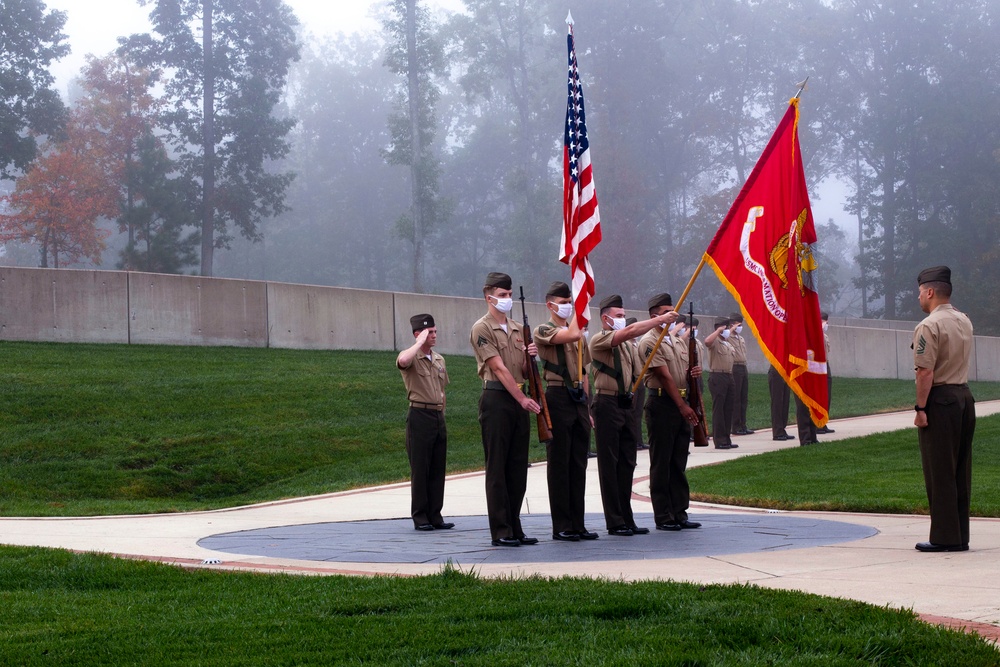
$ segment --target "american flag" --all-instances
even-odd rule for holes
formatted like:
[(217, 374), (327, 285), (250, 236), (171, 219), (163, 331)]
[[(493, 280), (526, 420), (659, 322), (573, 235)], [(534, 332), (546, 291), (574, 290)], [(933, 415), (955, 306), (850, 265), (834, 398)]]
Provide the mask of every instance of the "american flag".
[(578, 325), (584, 330), (589, 322), (589, 303), (596, 292), (592, 268), (588, 258), (589, 253), (601, 240), (600, 218), (594, 181), (585, 119), (584, 98), (579, 76), (574, 40), (572, 15), (567, 16), (568, 31), (568, 95), (564, 144), (564, 220), (559, 259), (570, 266), (574, 309)]

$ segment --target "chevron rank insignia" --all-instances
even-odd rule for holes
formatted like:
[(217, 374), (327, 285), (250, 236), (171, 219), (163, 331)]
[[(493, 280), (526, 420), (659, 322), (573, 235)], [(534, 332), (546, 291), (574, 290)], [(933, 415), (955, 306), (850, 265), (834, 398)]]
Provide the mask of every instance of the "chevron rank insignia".
[(921, 335), (918, 340), (918, 346), (917, 344), (916, 354), (924, 354), (926, 346), (926, 341), (923, 335)]
[(482, 335), (481, 334), (478, 338), (477, 342), (477, 346), (480, 347), (487, 345), (490, 342)]

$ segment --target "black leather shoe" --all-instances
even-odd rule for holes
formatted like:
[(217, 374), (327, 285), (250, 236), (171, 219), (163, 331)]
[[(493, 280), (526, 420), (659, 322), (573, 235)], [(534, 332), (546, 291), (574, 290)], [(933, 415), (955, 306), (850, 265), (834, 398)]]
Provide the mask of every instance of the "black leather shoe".
[(433, 525), (433, 528), (439, 530), (445, 530), (454, 528), (455, 524), (450, 522), (441, 522), (443, 523)]
[(695, 522), (688, 520), (684, 520), (676, 523), (683, 529), (695, 529), (700, 528), (702, 524), (699, 522)]
[(774, 436), (773, 439), (775, 441), (782, 441), (793, 440), (794, 438), (795, 437), (787, 434), (782, 435)]
[(816, 440), (808, 440), (800, 443), (800, 446), (814, 445), (820, 443)]
[(499, 547), (518, 547), (522, 544), (517, 538), (510, 537), (506, 538), (501, 538), (492, 540), (492, 545)]
[(422, 531), (434, 531), (434, 526), (428, 522), (424, 524), (420, 524), (415, 526), (415, 530)]
[(595, 540), (599, 538), (599, 535), (595, 532), (590, 531), (585, 529), (577, 533), (580, 539), (585, 540)]
[(836, 431), (825, 426), (821, 428), (818, 428), (816, 432), (819, 434), (825, 434), (836, 433), (834, 432)]
[(633, 534), (649, 534), (650, 530), (644, 527), (639, 527), (633, 524), (630, 528)]
[(954, 552), (967, 551), (969, 548), (968, 544), (946, 545), (929, 542), (922, 542), (915, 545), (916, 550), (923, 552)]
[(537, 544), (539, 540), (537, 538), (522, 536), (519, 538), (517, 538), (519, 543), (522, 545), (533, 545)]
[(620, 526), (609, 530), (607, 534), (615, 536), (632, 536), (633, 532), (630, 527), (624, 526)]
[(577, 533), (569, 531), (560, 531), (562, 532), (557, 532), (552, 535), (553, 540), (566, 541), (570, 541), (574, 542), (579, 541), (580, 537)]
[(733, 446), (732, 445), (720, 444), (716, 444), (714, 445), (715, 449), (721, 449), (719, 450), (729, 449)]
[(666, 531), (671, 531), (673, 532), (682, 530), (682, 526), (678, 522), (673, 521), (662, 524), (657, 524), (656, 529)]
[(743, 435), (750, 435), (755, 434), (755, 430), (747, 428), (743, 430)]

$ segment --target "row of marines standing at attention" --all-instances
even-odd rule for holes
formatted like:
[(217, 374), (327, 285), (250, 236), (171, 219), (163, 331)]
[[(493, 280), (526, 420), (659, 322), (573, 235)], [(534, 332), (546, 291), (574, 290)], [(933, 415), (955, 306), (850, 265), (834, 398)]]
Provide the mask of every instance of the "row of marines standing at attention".
[[(670, 294), (657, 294), (648, 301), (649, 319), (627, 323), (622, 296), (610, 295), (600, 302), (601, 331), (588, 339), (575, 322), (570, 287), (561, 281), (550, 285), (545, 300), (551, 318), (529, 335), (509, 315), (513, 306), (512, 280), (506, 273), (489, 273), (483, 290), (488, 312), (473, 325), (470, 338), (483, 388), (478, 405), (485, 460), (485, 488), (492, 545), (506, 547), (536, 544), (538, 539), (524, 534), (519, 515), (526, 490), (530, 428), (529, 413), (538, 414), (542, 408), (529, 394), (526, 379), (532, 357), (542, 359), (546, 401), (551, 421), (552, 438), (547, 444), (547, 479), (554, 540), (573, 542), (598, 539), (599, 535), (585, 526), (585, 483), (592, 430), (596, 441), (598, 472), (607, 533), (623, 537), (648, 533), (650, 528), (637, 525), (630, 506), (637, 449), (642, 437), (637, 413), (644, 408), (630, 391), (647, 358), (651, 358), (643, 383), (646, 396), (644, 410), (650, 449), (650, 492), (656, 529), (674, 531), (701, 527), (688, 517), (689, 493), (686, 469), (692, 426), (699, 422), (687, 402), (688, 338), (694, 325), (675, 312)], [(432, 350), (437, 338), (433, 317), (423, 313), (410, 319), (416, 342), (396, 358), (410, 399), (405, 443), (411, 466), (411, 514), (416, 530), (429, 531), (454, 527), (442, 518), (446, 441), (444, 418), (445, 387), (449, 380), (443, 357)], [(690, 373), (700, 381), (701, 367), (697, 362)], [(593, 373), (592, 389), (586, 374), (588, 366)], [(657, 346), (662, 328), (670, 329)]]

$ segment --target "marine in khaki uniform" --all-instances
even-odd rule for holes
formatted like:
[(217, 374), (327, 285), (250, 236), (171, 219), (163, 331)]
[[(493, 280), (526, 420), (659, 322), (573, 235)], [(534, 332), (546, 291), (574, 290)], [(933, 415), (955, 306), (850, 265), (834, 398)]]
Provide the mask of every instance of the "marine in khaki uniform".
[(443, 357), (431, 349), (436, 345), (437, 331), (433, 317), (429, 314), (420, 314), (409, 318), (416, 342), (397, 356), (396, 365), (401, 373), (407, 393), (409, 408), (406, 421), (405, 442), (411, 473), (411, 516), (416, 530), (453, 529), (454, 524), (443, 520), (441, 513), (444, 498), (447, 445), (447, 433), (444, 413), (445, 407), (445, 387), (450, 381)]
[(743, 330), (743, 317), (741, 313), (735, 312), (730, 315), (730, 328), (731, 332), (728, 342), (733, 346), (735, 354), (734, 358), (733, 371), (734, 382), (736, 386), (736, 403), (734, 411), (732, 431), (732, 435), (747, 435), (755, 433), (747, 426), (747, 414), (749, 394), (749, 376), (747, 364), (747, 350), (745, 338), (741, 335)]
[(968, 317), (950, 303), (952, 290), (950, 269), (946, 265), (924, 269), (918, 277), (920, 307), (928, 315), (915, 329), (913, 343), (916, 384), (915, 419), (931, 519), (929, 541), (917, 543), (915, 548), (922, 552), (965, 551), (969, 548), (969, 509), (971, 490), (972, 443), (976, 424), (975, 402), (967, 384), (969, 363), (973, 342), (973, 327)]
[[(633, 427), (635, 431), (635, 438), (638, 450), (649, 449), (643, 438), (642, 424), (646, 393), (645, 383), (641, 383), (635, 388), (635, 383), (646, 360), (641, 355), (638, 345), (639, 336), (628, 341), (634, 357), (633, 362), (633, 375), (631, 384), (635, 389), (633, 400)], [(634, 317), (627, 317), (626, 326), (633, 324), (639, 321)]]
[(732, 443), (730, 436), (736, 399), (736, 387), (732, 370), (735, 359), (735, 349), (727, 341), (730, 335), (729, 320), (720, 318), (715, 321), (715, 330), (705, 338), (710, 370), (708, 385), (713, 400), (712, 419), (712, 435), (716, 449), (729, 449), (739, 447)]
[(672, 311), (659, 317), (626, 325), (622, 296), (612, 295), (600, 301), (602, 331), (592, 337), (589, 343), (594, 374), (594, 392), (593, 409), (599, 478), (606, 525), (609, 535), (624, 536), (649, 533), (649, 528), (636, 526), (631, 507), (631, 497), (637, 445), (633, 423), (633, 397), (629, 383), (634, 376), (633, 365), (636, 360), (627, 341), (645, 333), (659, 324), (670, 325), (678, 315)]
[[(651, 359), (645, 381), (647, 392), (645, 413), (650, 445), (650, 495), (657, 529), (672, 531), (699, 528), (702, 524), (688, 520), (690, 492), (686, 474), (692, 424), (697, 422), (696, 414), (687, 402), (687, 385), (688, 351), (686, 344), (671, 332), (665, 335), (658, 346), (659, 330), (653, 329), (643, 336), (639, 344), (641, 355)], [(672, 298), (668, 293), (654, 295), (648, 302), (649, 316), (656, 317), (672, 310)], [(695, 367), (693, 375), (700, 375), (700, 368)]]
[(530, 428), (528, 413), (540, 413), (540, 406), (526, 394), (525, 376), (527, 369), (526, 349), (532, 356), (537, 354), (534, 344), (525, 348), (522, 326), (506, 316), (513, 306), (511, 277), (507, 274), (495, 272), (487, 276), (483, 290), (488, 312), (472, 326), (470, 338), (483, 388), (479, 404), (479, 414), (485, 459), (485, 482), (488, 517), (493, 545), (511, 547), (537, 543), (537, 538), (524, 536), (519, 515), (526, 490)]
[(546, 305), (551, 314), (550, 320), (536, 327), (533, 338), (543, 365), (546, 384), (546, 399), (551, 419), (552, 440), (547, 447), (547, 481), (554, 540), (566, 541), (592, 540), (599, 537), (597, 533), (587, 530), (584, 523), (587, 460), (590, 446), (591, 422), (585, 370), (582, 382), (579, 372), (578, 357), (582, 350), (582, 362), (584, 370), (590, 362), (590, 354), (573, 313), (570, 288), (565, 282), (554, 282), (546, 293)]

